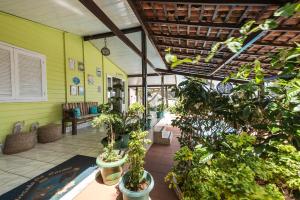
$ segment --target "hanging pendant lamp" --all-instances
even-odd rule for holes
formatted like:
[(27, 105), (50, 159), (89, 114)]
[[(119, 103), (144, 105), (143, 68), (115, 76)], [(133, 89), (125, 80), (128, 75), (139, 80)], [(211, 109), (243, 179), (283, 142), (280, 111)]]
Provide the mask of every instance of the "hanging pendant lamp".
[(104, 40), (105, 45), (101, 50), (102, 55), (107, 56), (111, 55), (110, 54), (110, 51), (107, 47), (107, 42), (105, 37)]

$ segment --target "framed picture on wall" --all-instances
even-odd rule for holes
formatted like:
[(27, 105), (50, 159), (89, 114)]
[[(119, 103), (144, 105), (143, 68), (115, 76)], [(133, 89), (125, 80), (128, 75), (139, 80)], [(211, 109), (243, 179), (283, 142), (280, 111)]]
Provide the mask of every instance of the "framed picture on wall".
[(69, 58), (68, 61), (69, 69), (71, 70), (75, 70), (75, 63), (76, 63), (75, 59), (71, 58)]
[(85, 70), (84, 65), (84, 63), (82, 62), (78, 62), (78, 71), (84, 71)]
[(88, 80), (88, 84), (90, 85), (94, 85), (95, 82), (94, 77), (94, 76), (90, 74), (89, 73), (87, 78)]
[(82, 86), (78, 86), (78, 95), (80, 96), (84, 96), (84, 87)]
[(70, 95), (73, 96), (77, 96), (77, 86), (73, 85), (71, 85), (70, 88)]
[(101, 77), (102, 72), (100, 67), (97, 67), (96, 69), (96, 73), (98, 77)]

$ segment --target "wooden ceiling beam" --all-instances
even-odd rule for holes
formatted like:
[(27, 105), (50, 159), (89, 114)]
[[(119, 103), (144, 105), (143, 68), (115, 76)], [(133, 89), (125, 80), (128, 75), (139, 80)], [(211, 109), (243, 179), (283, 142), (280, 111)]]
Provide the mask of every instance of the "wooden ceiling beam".
[[(159, 69), (156, 69), (157, 72), (161, 72), (175, 74), (185, 76), (196, 77), (204, 79), (216, 80), (220, 81), (224, 80), (224, 77), (220, 77), (212, 76), (203, 75), (195, 73), (190, 73), (179, 71)], [(244, 80), (231, 79), (230, 78), (229, 82), (240, 83), (244, 83), (249, 82)]]
[[(209, 48), (197, 48), (185, 47), (173, 45), (158, 44), (157, 46), (163, 47), (166, 48), (170, 47), (173, 48), (178, 48), (190, 50), (192, 51), (195, 50), (199, 52), (200, 51), (204, 51), (209, 52), (212, 50)], [(251, 53), (243, 52), (239, 55), (255, 56), (269, 56), (265, 54), (261, 54)], [(226, 51), (222, 50), (224, 51), (220, 51), (215, 55), (227, 53), (229, 54), (232, 52), (228, 51)], [(206, 55), (208, 54), (203, 54)], [(175, 54), (177, 54), (176, 52)], [(202, 55), (201, 53), (200, 55)], [(195, 54), (194, 56), (196, 56)]]
[[(122, 41), (132, 50), (138, 55), (142, 58), (143, 56), (143, 54), (139, 48), (135, 46), (135, 44), (118, 28), (112, 21), (100, 8), (93, 0), (78, 0), (92, 13), (106, 26)], [(153, 64), (147, 59), (147, 62), (151, 68), (155, 68)]]
[[(163, 74), (152, 73), (148, 73), (147, 76), (154, 76), (169, 75), (173, 75), (171, 74), (167, 74), (161, 73)], [(129, 73), (128, 78), (141, 77), (142, 77), (142, 74), (130, 74)]]
[[(128, 3), (135, 15), (142, 27), (145, 32), (145, 33), (148, 37), (148, 38), (154, 47), (157, 53), (160, 54), (160, 53), (153, 39), (152, 32), (150, 32), (151, 30), (147, 23), (145, 23), (145, 21), (144, 17), (139, 14), (143, 12), (143, 10), (142, 9), (138, 9), (137, 6), (137, 4), (138, 2), (134, 0), (127, 0)], [(167, 64), (165, 60), (163, 58), (163, 61), (167, 67)]]
[[(217, 38), (212, 37), (196, 36), (178, 35), (179, 36), (173, 35), (169, 35), (157, 34), (152, 35), (156, 38), (164, 38), (177, 39), (193, 41), (199, 41), (208, 42), (206, 41), (213, 42), (223, 42), (224, 40)], [(276, 43), (272, 43), (268, 42), (269, 43), (263, 42), (256, 42), (252, 45), (262, 46), (266, 46), (283, 47), (291, 47), (291, 44), (282, 43), (280, 44)]]
[(150, 2), (156, 3), (160, 3), (164, 4), (169, 3), (188, 4), (203, 5), (227, 5), (236, 6), (243, 5), (260, 6), (264, 6), (279, 5), (277, 6), (283, 5), (283, 2), (279, 0), (184, 0), (186, 1), (178, 0), (138, 0), (139, 2), (143, 2), (152, 3)]
[(253, 35), (247, 39), (244, 46), (236, 53), (232, 54), (226, 58), (226, 60), (220, 64), (220, 66), (211, 72), (210, 76), (214, 75), (215, 73), (228, 64), (236, 58), (244, 51), (248, 48), (254, 43), (258, 40), (259, 40), (267, 34), (267, 31), (261, 31)]
[[(164, 25), (181, 25), (198, 27), (215, 28), (224, 29), (228, 29), (239, 30), (243, 24), (231, 23), (223, 23), (205, 22), (195, 22), (179, 21), (175, 21), (157, 20), (146, 20), (145, 22), (149, 24), (158, 24), (163, 26)], [(296, 27), (277, 27), (277, 28), (269, 30), (267, 31), (286, 32), (300, 32), (300, 28)]]
[[(97, 39), (101, 39), (111, 37), (117, 36), (112, 32), (107, 32), (105, 33), (101, 33), (92, 35), (84, 36), (83, 35), (84, 41), (94, 40)], [(136, 26), (138, 27), (135, 27), (124, 29), (121, 30), (123, 34), (127, 34), (141, 31), (142, 30), (141, 26)]]

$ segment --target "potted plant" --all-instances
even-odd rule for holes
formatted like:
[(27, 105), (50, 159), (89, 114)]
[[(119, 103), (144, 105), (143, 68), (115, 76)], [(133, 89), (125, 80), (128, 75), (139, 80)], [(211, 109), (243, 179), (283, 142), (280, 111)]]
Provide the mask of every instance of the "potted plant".
[(129, 165), (128, 171), (123, 175), (119, 184), (119, 188), (123, 195), (123, 200), (149, 200), (149, 194), (154, 186), (154, 180), (152, 176), (149, 172), (145, 171), (143, 167), (146, 150), (145, 146), (151, 142), (149, 139), (145, 139), (149, 132), (145, 131), (137, 130), (139, 131), (134, 131), (130, 133), (131, 139), (129, 143), (128, 157), (127, 161)]
[(114, 128), (118, 134), (122, 136), (121, 146), (122, 148), (126, 148), (128, 147), (129, 137), (130, 139), (129, 133), (135, 130), (139, 130), (141, 128), (142, 122), (142, 113), (143, 113), (145, 109), (143, 105), (139, 103), (134, 103), (130, 105), (128, 110), (126, 113), (120, 114), (120, 119), (122, 119), (118, 121), (114, 124)]
[(97, 117), (93, 120), (92, 125), (94, 127), (98, 127), (104, 125), (106, 126), (108, 135), (107, 137), (109, 142), (107, 146), (104, 148), (104, 152), (97, 157), (96, 161), (97, 165), (101, 168), (101, 173), (103, 180), (103, 182), (107, 185), (112, 185), (116, 184), (119, 180), (122, 174), (122, 168), (121, 166), (125, 163), (127, 156), (126, 154), (122, 155), (118, 154), (119, 150), (114, 150), (115, 142), (115, 133), (113, 129), (113, 124), (118, 120), (120, 120), (113, 114), (103, 114), (98, 117)]
[(157, 118), (162, 118), (164, 114), (163, 111), (164, 113), (164, 104), (162, 103), (158, 105), (157, 108)]
[(98, 112), (101, 113), (109, 113), (111, 109), (111, 105), (108, 103), (104, 103), (106, 104), (100, 104), (98, 107)]

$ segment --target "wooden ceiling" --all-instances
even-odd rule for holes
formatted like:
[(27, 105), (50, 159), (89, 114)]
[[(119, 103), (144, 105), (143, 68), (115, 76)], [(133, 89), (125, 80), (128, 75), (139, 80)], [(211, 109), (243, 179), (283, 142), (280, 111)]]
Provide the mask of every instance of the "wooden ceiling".
[(270, 59), (267, 54), (278, 51), (281, 48), (289, 48), (293, 46), (295, 41), (300, 43), (300, 15), (297, 14), (287, 19), (278, 18), (279, 26), (275, 30), (269, 31), (252, 44), (239, 55), (235, 55), (226, 48), (221, 48), (213, 59), (209, 63), (205, 63), (204, 59), (209, 52), (211, 48), (216, 42), (223, 41), (231, 37), (239, 37), (239, 28), (246, 22), (251, 19), (255, 19), (257, 23), (261, 23), (266, 19), (272, 17), (273, 13), (281, 6), (288, 2), (293, 2), (295, 1), (267, 0), (188, 0), (183, 1), (173, 0), (166, 0), (162, 1), (156, 0), (128, 0), (129, 3), (143, 27), (147, 32), (152, 43), (153, 43), (164, 60), (165, 49), (170, 47), (173, 53), (181, 57), (193, 57), (200, 54), (203, 58), (197, 65), (185, 64), (179, 66), (173, 69), (169, 68), (169, 72), (178, 72), (201, 75), (209, 77), (225, 77), (231, 72), (235, 72), (237, 68), (243, 64), (259, 59), (268, 76), (276, 75), (279, 71), (270, 69)]

